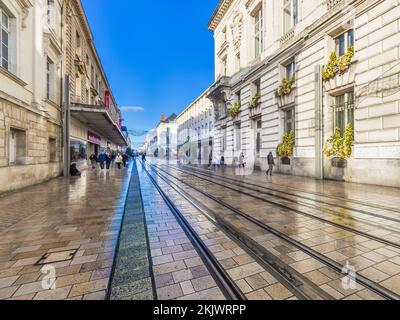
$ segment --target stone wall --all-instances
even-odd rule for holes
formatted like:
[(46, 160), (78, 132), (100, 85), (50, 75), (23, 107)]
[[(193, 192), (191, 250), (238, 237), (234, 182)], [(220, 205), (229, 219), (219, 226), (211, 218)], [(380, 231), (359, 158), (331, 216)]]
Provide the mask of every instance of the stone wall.
[[(16, 105), (4, 100), (0, 100), (0, 179), (2, 183), (0, 185), (0, 192), (12, 190), (38, 183), (57, 176), (61, 174), (60, 135), (59, 137), (60, 128), (58, 125), (51, 122), (45, 117), (26, 108)], [(10, 128), (21, 130), (26, 133), (25, 156), (24, 165), (9, 166), (9, 150)], [(49, 164), (49, 138), (56, 139), (57, 150), (56, 161)]]

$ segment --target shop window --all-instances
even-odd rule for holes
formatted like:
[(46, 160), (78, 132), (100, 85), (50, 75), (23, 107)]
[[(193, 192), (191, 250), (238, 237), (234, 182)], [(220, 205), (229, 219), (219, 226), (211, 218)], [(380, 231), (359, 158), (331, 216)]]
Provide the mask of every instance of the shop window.
[(70, 145), (71, 163), (81, 163), (86, 164), (87, 158), (87, 143), (79, 140), (71, 139), (70, 141)]
[(18, 165), (22, 165), (26, 164), (26, 132), (22, 130), (12, 128), (10, 129), (9, 140), (9, 162), (10, 166)]

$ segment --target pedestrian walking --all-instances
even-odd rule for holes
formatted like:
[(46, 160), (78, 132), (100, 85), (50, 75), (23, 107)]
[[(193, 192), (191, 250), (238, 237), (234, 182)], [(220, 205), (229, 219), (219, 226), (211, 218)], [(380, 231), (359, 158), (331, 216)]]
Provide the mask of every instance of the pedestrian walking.
[(115, 162), (117, 165), (118, 169), (121, 169), (121, 165), (123, 164), (123, 158), (121, 154), (118, 154), (116, 157)]
[(124, 168), (127, 168), (128, 166), (129, 156), (125, 153), (123, 153), (122, 156), (123, 160), (123, 164)]
[(146, 162), (146, 153), (143, 153), (142, 156), (142, 161), (145, 162)]
[(268, 175), (272, 176), (273, 174), (273, 169), (275, 165), (274, 157), (273, 156), (272, 152), (270, 152), (267, 158), (268, 163), (268, 167), (269, 167), (266, 173), (267, 177)]
[(239, 168), (243, 168), (244, 169), (246, 165), (246, 163), (245, 156), (243, 152), (242, 151), (239, 157)]
[(96, 154), (92, 154), (89, 158), (91, 163), (92, 168), (94, 171), (97, 167), (97, 162), (98, 160)]
[(109, 153), (107, 153), (106, 156), (106, 170), (110, 170), (110, 168), (112, 160), (112, 155)]
[(106, 159), (106, 155), (103, 151), (98, 158), (98, 163), (99, 161), (101, 170), (103, 170), (105, 166), (105, 164), (107, 157)]

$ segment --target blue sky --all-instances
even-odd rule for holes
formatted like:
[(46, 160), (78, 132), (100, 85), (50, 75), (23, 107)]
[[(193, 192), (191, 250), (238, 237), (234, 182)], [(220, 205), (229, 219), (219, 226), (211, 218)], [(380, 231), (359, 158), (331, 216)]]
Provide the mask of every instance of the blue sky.
[[(95, 44), (100, 56), (114, 95), (123, 112), (125, 123), (130, 129), (145, 130), (153, 128), (158, 122), (162, 114), (179, 113), (214, 81), (214, 49), (212, 32), (207, 29), (207, 23), (218, 3), (218, 0), (154, 0), (150, 1), (130, 0), (82, 0), (94, 37)], [(136, 144), (144, 139), (138, 138)]]

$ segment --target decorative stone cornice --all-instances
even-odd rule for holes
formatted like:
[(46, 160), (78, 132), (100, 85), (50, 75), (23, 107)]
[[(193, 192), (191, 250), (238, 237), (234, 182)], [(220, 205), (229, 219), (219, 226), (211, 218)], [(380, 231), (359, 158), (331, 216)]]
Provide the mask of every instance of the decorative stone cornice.
[(208, 28), (210, 30), (215, 31), (216, 28), (224, 16), (227, 11), (234, 0), (220, 0), (220, 1), (210, 20), (209, 19)]
[(18, 5), (23, 9), (25, 8), (27, 9), (31, 7), (32, 7), (32, 5), (31, 0), (15, 0)]

